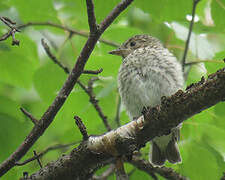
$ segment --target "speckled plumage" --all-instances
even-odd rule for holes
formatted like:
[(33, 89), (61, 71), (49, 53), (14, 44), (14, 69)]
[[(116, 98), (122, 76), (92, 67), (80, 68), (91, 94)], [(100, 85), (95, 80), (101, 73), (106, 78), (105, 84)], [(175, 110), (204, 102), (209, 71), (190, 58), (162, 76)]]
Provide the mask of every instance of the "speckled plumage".
[[(128, 40), (118, 49), (110, 53), (123, 56), (123, 62), (119, 70), (118, 77), (118, 86), (122, 101), (126, 108), (127, 112), (131, 119), (141, 116), (143, 107), (151, 106), (152, 107), (159, 104), (162, 96), (169, 96), (175, 93), (178, 89), (182, 89), (183, 85), (183, 75), (181, 66), (176, 59), (157, 39), (147, 35), (136, 35)], [(178, 150), (173, 154), (174, 148), (177, 148), (176, 140), (178, 139), (179, 127), (174, 129), (173, 135), (158, 137), (153, 140), (152, 155), (150, 155), (150, 161), (156, 165), (163, 165), (166, 159), (173, 163), (181, 161)]]

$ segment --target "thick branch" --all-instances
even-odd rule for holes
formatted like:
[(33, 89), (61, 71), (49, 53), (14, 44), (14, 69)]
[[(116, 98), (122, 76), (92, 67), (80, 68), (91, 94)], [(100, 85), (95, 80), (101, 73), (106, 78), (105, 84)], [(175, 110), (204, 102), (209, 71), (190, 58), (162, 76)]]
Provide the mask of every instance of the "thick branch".
[(45, 167), (28, 178), (33, 180), (38, 179), (81, 179), (87, 179), (92, 175), (95, 170), (104, 165), (112, 162), (114, 158), (120, 155), (129, 154), (145, 145), (145, 143), (157, 136), (164, 135), (170, 133), (170, 130), (175, 127), (186, 119), (200, 112), (205, 109), (210, 107), (221, 101), (225, 101), (225, 67), (208, 77), (207, 82), (203, 79), (199, 82), (191, 86), (184, 92), (180, 90), (172, 96), (167, 98), (162, 98), (162, 104), (152, 108), (149, 108), (140, 118), (114, 130), (100, 136), (91, 136), (88, 140), (84, 142), (77, 148), (72, 151), (70, 155), (64, 156), (55, 162), (50, 163)]
[(94, 33), (97, 32), (98, 29), (97, 28), (96, 19), (94, 11), (94, 5), (92, 0), (86, 0), (87, 11), (88, 17), (88, 21), (90, 30), (90, 34), (94, 34), (92, 35), (96, 34)]
[(20, 160), (49, 126), (69, 95), (77, 81), (79, 77), (82, 73), (85, 65), (98, 40), (103, 32), (124, 9), (133, 1), (131, 0), (126, 0), (121, 2), (117, 7), (113, 9), (109, 16), (103, 21), (105, 25), (102, 27), (100, 32), (95, 34), (95, 36), (89, 36), (89, 37), (80, 54), (78, 58), (77, 59), (76, 63), (68, 77), (63, 86), (56, 97), (53, 102), (48, 108), (41, 118), (31, 131), (24, 141), (11, 156), (0, 165), (0, 177), (13, 167), (15, 166), (15, 162)]

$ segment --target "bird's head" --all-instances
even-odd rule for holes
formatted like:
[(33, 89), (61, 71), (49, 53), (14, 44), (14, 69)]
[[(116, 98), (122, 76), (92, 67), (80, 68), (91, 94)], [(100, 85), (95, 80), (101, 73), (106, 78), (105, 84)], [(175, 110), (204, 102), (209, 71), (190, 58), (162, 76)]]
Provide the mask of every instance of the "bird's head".
[(156, 47), (161, 47), (162, 45), (159, 40), (151, 36), (147, 35), (135, 35), (126, 41), (117, 49), (109, 52), (109, 54), (111, 54), (121, 56), (124, 58), (125, 58), (131, 53), (135, 50), (141, 48), (147, 47), (148, 46), (152, 48)]

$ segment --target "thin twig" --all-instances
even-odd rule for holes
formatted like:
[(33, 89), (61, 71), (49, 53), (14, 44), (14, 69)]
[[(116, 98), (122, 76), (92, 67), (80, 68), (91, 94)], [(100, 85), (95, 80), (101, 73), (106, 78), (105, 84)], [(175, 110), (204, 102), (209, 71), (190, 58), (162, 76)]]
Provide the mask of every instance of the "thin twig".
[(7, 17), (0, 17), (0, 20), (12, 30), (14, 30), (15, 28), (16, 32), (20, 32), (20, 30), (19, 30), (13, 25), (17, 24), (11, 20)]
[(165, 178), (169, 180), (187, 180), (187, 178), (183, 176), (182, 176), (176, 172), (171, 168), (163, 167), (154, 167), (146, 160), (140, 158), (136, 156), (133, 156), (133, 159), (131, 161), (127, 161), (129, 162), (137, 168), (147, 173), (155, 179), (157, 179), (156, 175), (155, 177), (155, 173), (156, 173)]
[(2, 16), (1, 18), (3, 18), (5, 22), (7, 22), (12, 25), (15, 25), (16, 23), (16, 22), (7, 17)]
[[(55, 40), (54, 37), (50, 37), (48, 33), (46, 32), (48, 31), (40, 31), (41, 35), (45, 38), (40, 39), (43, 40), (41, 39), (47, 40), (52, 48), (57, 51), (59, 48), (58, 49), (58, 44), (55, 44), (57, 43), (53, 40)], [(61, 44), (63, 44), (62, 47), (64, 44), (68, 39), (69, 38), (65, 38), (64, 42)]]
[(13, 40), (12, 41), (12, 45), (16, 45), (19, 46), (20, 41), (15, 38), (15, 33), (18, 31), (16, 29), (12, 29), (11, 31), (11, 35)]
[[(49, 26), (57, 28), (70, 32), (71, 36), (72, 34), (76, 34), (83, 37), (88, 37), (89, 35), (89, 33), (88, 32), (80, 31), (70, 28), (66, 26), (61, 25), (50, 22), (28, 22), (28, 23), (17, 26), (18, 29), (22, 29), (30, 26)], [(115, 47), (119, 47), (121, 45), (117, 43), (112, 41), (100, 38), (99, 41), (100, 42), (104, 43), (105, 44)]]
[(129, 179), (127, 174), (126, 173), (124, 168), (124, 164), (122, 158), (120, 158), (120, 157), (116, 159), (116, 169), (115, 167), (116, 172), (115, 170), (116, 175), (116, 179), (119, 180), (128, 180)]
[(44, 47), (45, 51), (52, 61), (55, 63), (65, 71), (65, 73), (69, 74), (67, 73), (69, 73), (69, 69), (57, 60), (57, 58), (52, 54), (48, 45), (44, 40), (45, 39), (41, 39), (42, 46)]
[(85, 126), (82, 121), (80, 117), (76, 116), (74, 116), (75, 122), (79, 129), (83, 137), (83, 140), (87, 140), (88, 138), (88, 134)]
[(98, 70), (83, 70), (83, 72), (81, 73), (86, 74), (95, 74), (95, 75), (100, 73), (104, 70), (101, 68)]
[(8, 31), (8, 32), (4, 34), (0, 37), (0, 41), (3, 41), (7, 39), (11, 36), (11, 31)]
[(93, 85), (95, 81), (99, 80), (99, 78), (98, 77), (95, 77), (91, 78), (88, 82), (88, 89), (89, 93), (93, 93)]
[[(37, 161), (41, 169), (43, 167), (41, 163), (39, 158), (37, 157)], [(36, 156), (38, 156), (35, 150), (33, 152), (35, 157)]]
[(90, 98), (89, 100), (93, 105), (98, 113), (103, 122), (105, 126), (108, 131), (112, 130), (112, 129), (109, 124), (107, 118), (107, 116), (105, 116), (101, 108), (98, 103), (98, 101), (95, 96), (93, 92), (93, 85), (94, 81), (98, 80), (98, 77), (93, 77), (95, 78), (91, 78), (88, 83), (88, 86), (87, 91), (86, 91)]
[(114, 21), (117, 16), (119, 16), (119, 14), (129, 6), (133, 1), (134, 0), (122, 0), (109, 14), (100, 24), (99, 26), (99, 30), (101, 33), (105, 31), (105, 29), (107, 29), (110, 24)]
[(20, 109), (22, 113), (23, 111), (23, 114), (29, 118), (33, 123), (35, 126), (38, 122), (38, 121), (35, 117), (34, 118), (32, 114), (27, 111), (23, 108), (21, 107)]
[(0, 20), (11, 29), (10, 31), (3, 35), (2, 36), (0, 39), (0, 41), (6, 40), (8, 37), (12, 36), (12, 45), (19, 45), (20, 41), (18, 40), (16, 40), (15, 35), (16, 32), (20, 32), (20, 30), (16, 29), (18, 28), (13, 25), (17, 24), (11, 20), (7, 17), (0, 17)]
[(98, 27), (97, 29), (98, 25), (96, 23), (96, 19), (94, 9), (94, 5), (92, 0), (86, 0), (86, 4), (88, 17), (88, 21), (90, 30), (90, 34), (93, 34), (98, 31)]
[(187, 54), (188, 51), (189, 45), (190, 40), (193, 27), (195, 17), (195, 13), (196, 7), (197, 5), (200, 0), (193, 0), (192, 16), (192, 19), (190, 23), (188, 34), (187, 39), (185, 44), (185, 48), (182, 60), (182, 68), (184, 72), (185, 63)]
[(40, 153), (35, 155), (32, 157), (22, 162), (16, 162), (15, 165), (18, 166), (22, 166), (30, 162), (40, 158), (41, 157), (50, 151), (58, 149), (66, 148), (73, 145), (80, 143), (78, 142), (74, 142), (72, 143), (64, 144), (60, 144), (52, 146), (49, 147)]

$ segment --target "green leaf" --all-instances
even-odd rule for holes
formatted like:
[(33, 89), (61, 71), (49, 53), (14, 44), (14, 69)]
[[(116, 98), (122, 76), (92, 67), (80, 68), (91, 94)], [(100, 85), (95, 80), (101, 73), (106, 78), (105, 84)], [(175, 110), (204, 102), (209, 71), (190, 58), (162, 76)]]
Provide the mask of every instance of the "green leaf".
[(25, 88), (30, 88), (32, 83), (32, 79), (33, 73), (36, 68), (38, 64), (38, 59), (37, 55), (36, 44), (32, 41), (26, 36), (22, 34), (21, 33), (18, 37), (18, 38), (21, 42), (19, 47), (17, 46), (11, 46), (11, 40), (8, 39), (7, 42), (0, 45), (0, 81), (4, 82), (13, 86), (17, 86)]
[(207, 5), (209, 2), (209, 0), (203, 0), (199, 1), (196, 7), (196, 13), (200, 19), (200, 20), (204, 22), (206, 14), (206, 9)]
[(193, 65), (190, 70), (188, 76), (187, 83), (186, 81), (187, 85), (191, 85), (189, 84), (197, 82), (202, 78), (200, 77), (205, 76), (207, 71), (204, 65), (205, 64), (200, 64), (202, 63), (194, 65)]
[(63, 84), (65, 80), (67, 75), (65, 73), (62, 69), (52, 62), (49, 62), (40, 67), (35, 73), (34, 76), (34, 86), (40, 96), (45, 102), (50, 103), (51, 103), (58, 93)]
[(12, 52), (0, 52), (1, 59), (0, 60), (0, 70), (1, 68), (0, 75), (0, 81), (4, 82), (13, 86), (17, 86), (25, 88), (29, 88), (31, 85), (32, 81), (32, 77), (34, 69), (34, 68), (28, 58), (24, 55), (19, 54)]
[(6, 97), (2, 96), (0, 96), (0, 113), (5, 114), (12, 117), (13, 118), (17, 120), (24, 121), (24, 117), (22, 113), (19, 108), (20, 108), (20, 105), (16, 102)]
[(225, 127), (225, 118), (224, 114), (225, 104), (224, 102), (219, 102), (221, 103), (216, 104), (214, 108), (215, 115), (214, 120), (217, 127)]
[(73, 27), (75, 29), (88, 29), (89, 26), (88, 25), (86, 9), (86, 2), (82, 0), (75, 0), (77, 1), (71, 0), (55, 0), (55, 7), (57, 7), (58, 14), (61, 21), (63, 18), (63, 22), (69, 26), (69, 27)]
[(101, 85), (105, 88), (101, 88), (103, 89), (96, 95), (96, 98), (100, 99), (101, 98), (108, 96), (113, 92), (111, 91), (115, 91), (117, 86), (117, 82), (116, 79), (109, 78), (107, 83), (107, 81), (101, 83), (100, 81)]
[(225, 59), (225, 51), (219, 51), (221, 52), (217, 52), (213, 58), (214, 59), (218, 60), (222, 60)]
[(205, 66), (207, 70), (207, 74), (210, 75), (208, 74), (214, 73), (218, 70), (225, 67), (224, 63), (221, 59), (221, 63), (215, 62), (211, 61), (213, 62), (205, 62)]
[(57, 11), (55, 11), (52, 0), (40, 0), (36, 1), (30, 0), (13, 0), (12, 2), (11, 0), (11, 5), (15, 7), (18, 11), (19, 15), (23, 22), (38, 21), (50, 21), (54, 22), (59, 23), (59, 21), (57, 18)]
[[(201, 35), (194, 33), (192, 33), (190, 40), (189, 49), (194, 55), (200, 59), (211, 59), (215, 54), (218, 50), (218, 47), (212, 45), (214, 44), (209, 40), (207, 36)], [(170, 24), (172, 28), (176, 34), (177, 38), (181, 39), (184, 41), (186, 41), (187, 36), (188, 32), (188, 28), (186, 27), (182, 24), (175, 22), (174, 22)]]
[[(204, 136), (204, 140), (212, 147), (218, 152), (219, 152), (223, 160), (225, 160), (225, 143), (224, 139), (225, 135), (225, 130), (223, 128), (214, 126), (212, 125), (208, 125), (204, 126), (201, 126), (201, 128), (207, 128), (207, 131), (205, 131)], [(225, 118), (222, 119), (225, 120)]]
[[(3, 147), (5, 148), (1, 148), (1, 153), (0, 160), (1, 162), (8, 157), (11, 153), (15, 151), (15, 150), (20, 144), (24, 139), (28, 133), (30, 128), (32, 125), (33, 124), (24, 121), (22, 122), (17, 119), (11, 115), (10, 116), (4, 113), (4, 114), (0, 112), (0, 122), (1, 126), (0, 137), (1, 147)], [(14, 111), (11, 112), (14, 113)], [(15, 137), (16, 135), (16, 139)]]
[(116, 24), (118, 25), (112, 25), (103, 35), (103, 37), (109, 40), (111, 40), (118, 43), (122, 43), (131, 37), (138, 34), (143, 34), (143, 31), (139, 30), (141, 29), (130, 27), (125, 26), (127, 25)]
[(11, 7), (9, 6), (8, 5), (6, 1), (2, 2), (0, 2), (0, 11), (5, 10)]
[(221, 175), (220, 168), (218, 164), (217, 165), (217, 160), (213, 153), (209, 150), (207, 148), (204, 143), (200, 141), (201, 142), (196, 141), (192, 140), (194, 141), (186, 141), (183, 145), (181, 149), (182, 160), (182, 164), (180, 165), (179, 166), (179, 172), (184, 175), (191, 179), (197, 180), (214, 179), (219, 179)]
[(100, 23), (113, 9), (120, 1), (121, 0), (111, 0), (110, 3), (105, 3), (104, 0), (96, 0), (98, 1), (94, 1), (94, 3), (96, 15), (97, 22)]
[(192, 1), (188, 1), (182, 0), (179, 1), (175, 0), (157, 0), (159, 1), (151, 0), (143, 0), (141, 1), (134, 1), (133, 6), (141, 8), (145, 12), (150, 14), (151, 15), (153, 19), (157, 20), (158, 22), (169, 21), (167, 22), (176, 21), (184, 21), (186, 20), (186, 16), (187, 14), (191, 14), (192, 6)]
[(220, 31), (224, 32), (225, 30), (225, 24), (224, 20), (225, 14), (225, 2), (223, 1), (219, 1), (213, 0), (211, 3), (211, 11), (213, 20), (218, 30), (219, 28), (220, 30)]

